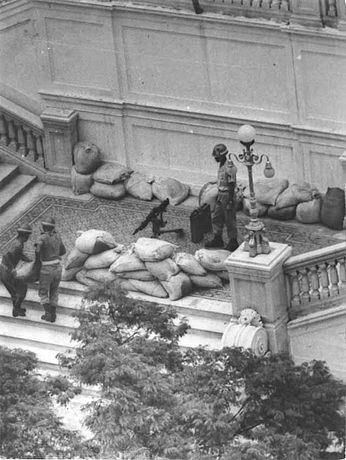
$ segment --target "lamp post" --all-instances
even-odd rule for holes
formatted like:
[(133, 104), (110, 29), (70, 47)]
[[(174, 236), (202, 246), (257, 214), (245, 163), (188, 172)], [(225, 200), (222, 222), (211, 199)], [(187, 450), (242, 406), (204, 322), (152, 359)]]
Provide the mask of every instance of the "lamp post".
[(263, 159), (266, 159), (264, 174), (265, 177), (270, 178), (274, 176), (275, 172), (269, 160), (269, 158), (265, 153), (259, 156), (254, 153), (252, 146), (255, 141), (255, 129), (250, 125), (242, 125), (238, 131), (238, 135), (240, 142), (243, 146), (243, 153), (238, 155), (230, 153), (229, 156), (230, 161), (232, 161), (232, 156), (239, 162), (245, 165), (248, 169), (248, 173), (250, 196), (250, 222), (244, 227), (247, 229), (248, 233), (245, 238), (244, 250), (249, 252), (250, 257), (254, 257), (260, 254), (270, 254), (270, 249), (269, 241), (265, 234), (266, 231), (263, 222), (258, 219), (258, 211), (257, 207), (253, 181), (253, 175), (252, 170), (253, 166), (261, 163)]

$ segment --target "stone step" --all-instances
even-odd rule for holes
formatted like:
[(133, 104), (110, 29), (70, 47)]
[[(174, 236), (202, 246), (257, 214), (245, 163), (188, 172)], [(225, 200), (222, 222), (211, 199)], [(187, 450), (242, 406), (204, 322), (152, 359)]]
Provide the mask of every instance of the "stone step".
[(1, 187), (0, 200), (0, 213), (4, 210), (16, 200), (20, 196), (38, 179), (34, 176), (19, 174), (14, 177), (8, 183)]
[(0, 187), (4, 186), (19, 173), (19, 167), (15, 165), (11, 165), (6, 163), (0, 163)]

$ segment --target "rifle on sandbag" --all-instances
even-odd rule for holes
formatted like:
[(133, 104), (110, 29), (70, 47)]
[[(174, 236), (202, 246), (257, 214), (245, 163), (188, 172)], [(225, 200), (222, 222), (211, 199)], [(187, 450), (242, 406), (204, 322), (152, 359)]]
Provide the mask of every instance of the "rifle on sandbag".
[(152, 238), (156, 238), (162, 234), (167, 233), (175, 233), (181, 237), (184, 233), (184, 229), (180, 228), (169, 229), (163, 230), (167, 223), (168, 222), (163, 220), (163, 214), (167, 209), (168, 204), (169, 206), (169, 199), (167, 198), (159, 205), (153, 208), (150, 212), (146, 217), (135, 230), (132, 235), (134, 235), (138, 232), (146, 228), (149, 223), (153, 224), (152, 225)]

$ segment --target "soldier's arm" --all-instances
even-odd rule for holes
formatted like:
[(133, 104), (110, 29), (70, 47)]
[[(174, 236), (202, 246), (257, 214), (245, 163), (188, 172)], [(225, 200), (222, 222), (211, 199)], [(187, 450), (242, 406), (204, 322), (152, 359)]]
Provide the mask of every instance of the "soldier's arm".
[(62, 241), (60, 243), (60, 250), (59, 255), (61, 256), (65, 254), (66, 253), (66, 249)]
[(22, 253), (21, 259), (25, 262), (32, 262), (32, 260), (24, 254)]

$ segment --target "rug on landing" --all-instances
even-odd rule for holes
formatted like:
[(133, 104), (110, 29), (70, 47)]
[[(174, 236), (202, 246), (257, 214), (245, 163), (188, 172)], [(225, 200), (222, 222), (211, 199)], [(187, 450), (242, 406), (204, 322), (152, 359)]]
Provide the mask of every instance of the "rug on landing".
[[(16, 236), (16, 230), (20, 225), (29, 224), (33, 227), (33, 233), (28, 243), (28, 252), (33, 253), (33, 244), (37, 239), (40, 232), (40, 222), (43, 218), (55, 217), (57, 229), (59, 231), (68, 250), (72, 249), (79, 230), (83, 231), (92, 228), (104, 230), (110, 232), (117, 242), (127, 245), (135, 241), (141, 236), (147, 237), (151, 236), (151, 224), (133, 236), (134, 231), (158, 202), (146, 202), (130, 197), (126, 197), (118, 201), (112, 201), (94, 197), (87, 201), (78, 199), (53, 196), (43, 196), (17, 219), (9, 224), (2, 232), (0, 236), (0, 253), (3, 254), (9, 244)], [(294, 223), (274, 221), (270, 219), (264, 219), (270, 241), (290, 244), (293, 248), (293, 254), (299, 254), (341, 242), (333, 235), (333, 231), (316, 226), (305, 226)], [(174, 233), (163, 234), (162, 238), (179, 246), (181, 251), (192, 253), (203, 247), (203, 242), (196, 244), (191, 242), (190, 235), (190, 218), (191, 209), (180, 205), (179, 207), (169, 206), (164, 214), (167, 229), (180, 227), (184, 229), (185, 234), (181, 239)], [(193, 295), (227, 301), (231, 299), (228, 286), (221, 290), (202, 290), (194, 291)], [(246, 233), (245, 225), (249, 222), (249, 218), (242, 213), (238, 213), (237, 222), (240, 242)]]

